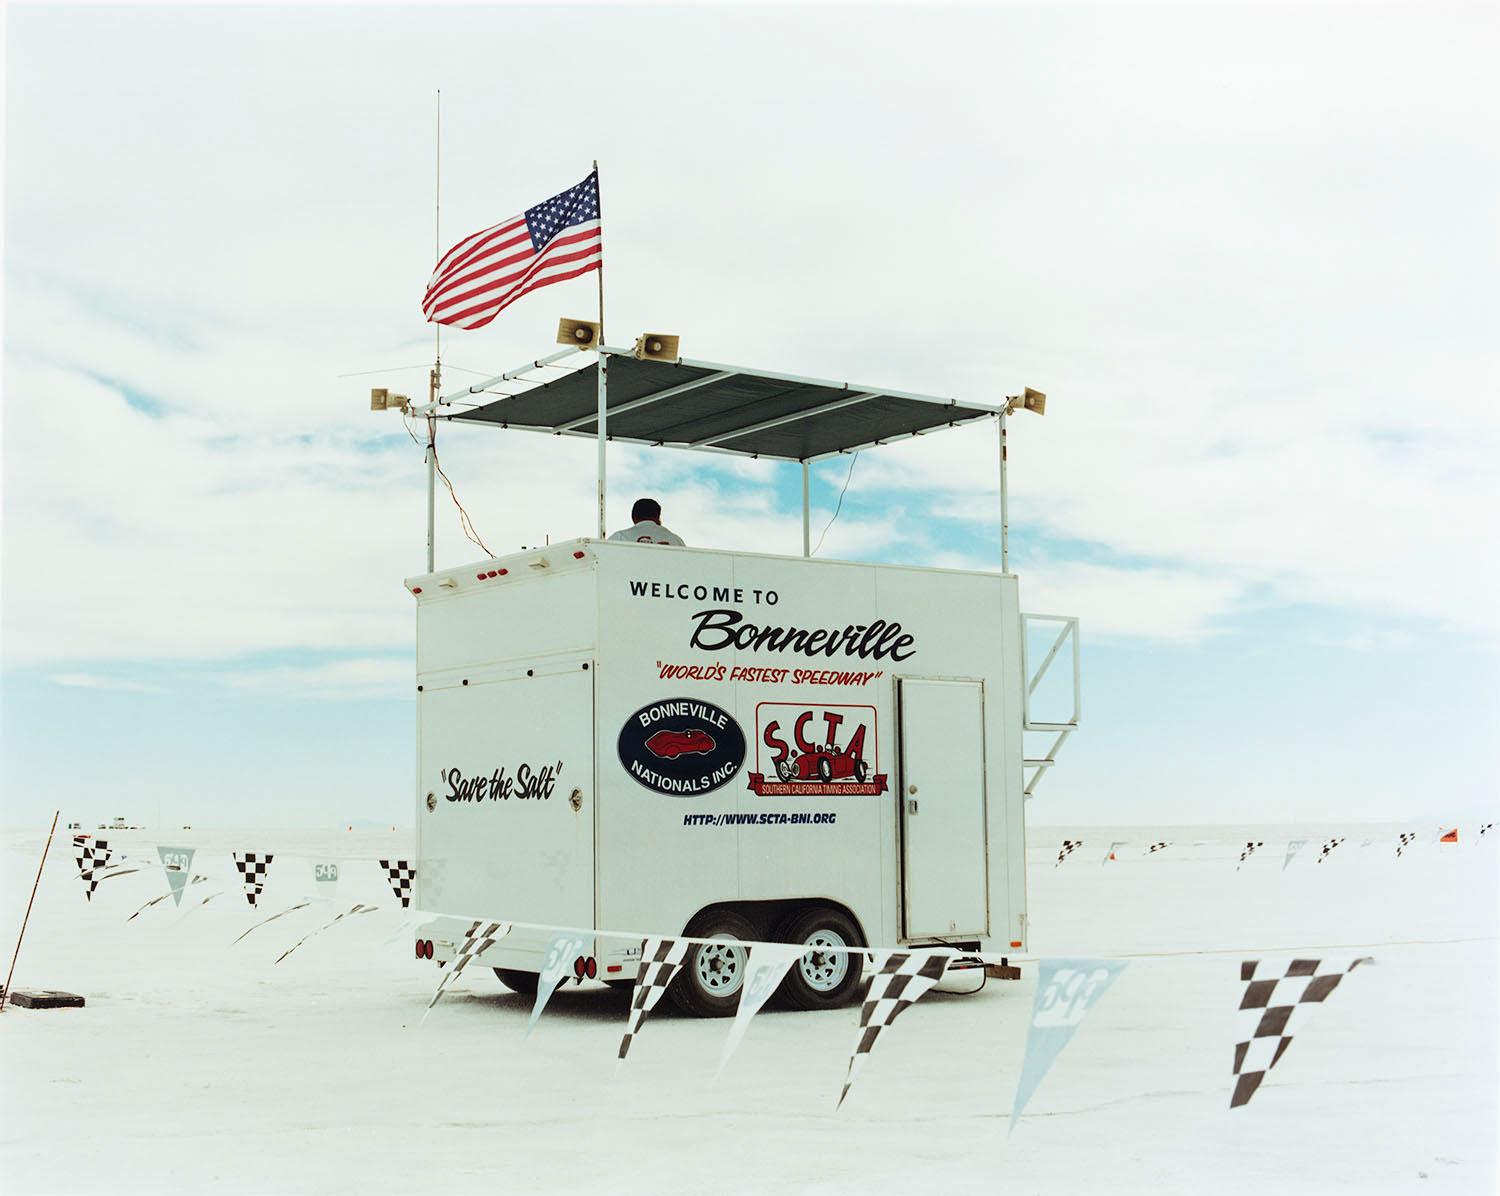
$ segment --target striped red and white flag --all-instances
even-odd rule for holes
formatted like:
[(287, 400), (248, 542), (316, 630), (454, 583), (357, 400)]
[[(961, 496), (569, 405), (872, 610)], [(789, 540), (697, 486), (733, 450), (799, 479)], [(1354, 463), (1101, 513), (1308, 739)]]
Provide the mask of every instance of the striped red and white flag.
[(428, 322), (472, 329), (487, 325), (510, 304), (533, 290), (602, 269), (602, 246), (598, 175), (596, 170), (578, 184), (513, 217), (456, 243), (438, 262), (426, 289), (422, 307)]

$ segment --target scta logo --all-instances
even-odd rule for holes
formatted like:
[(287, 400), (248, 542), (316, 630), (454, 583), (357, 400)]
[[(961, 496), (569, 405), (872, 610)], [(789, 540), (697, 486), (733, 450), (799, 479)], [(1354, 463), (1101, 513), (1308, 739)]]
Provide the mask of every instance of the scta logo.
[(872, 705), (810, 706), (792, 703), (761, 703), (757, 708), (757, 771), (750, 774), (749, 788), (760, 796), (873, 795), (886, 791), (888, 777), (877, 772), (876, 711)]

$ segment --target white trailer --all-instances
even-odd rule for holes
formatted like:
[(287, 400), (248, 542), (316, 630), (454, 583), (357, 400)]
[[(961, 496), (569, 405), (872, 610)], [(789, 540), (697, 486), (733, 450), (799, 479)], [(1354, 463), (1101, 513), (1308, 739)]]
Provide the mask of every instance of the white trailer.
[[(784, 999), (806, 1009), (842, 1004), (857, 990), (863, 958), (840, 947), (942, 944), (993, 955), (1026, 948), (1024, 801), (1079, 720), (1077, 620), (1048, 617), (1056, 639), (1033, 669), (1015, 575), (998, 573), (814, 560), (807, 551), (806, 463), (883, 440), (977, 419), (1001, 420), (1018, 404), (992, 408), (696, 362), (640, 361), (626, 351), (600, 349), (594, 369), (574, 371), (469, 412), (450, 414), (440, 399), (417, 414), (537, 429), (592, 436), (607, 421), (614, 438), (799, 460), (804, 466), (804, 556), (793, 557), (582, 538), (407, 579), (417, 607), (417, 906), (438, 916), (418, 931), (417, 954), (446, 962), (476, 918), (515, 924), (479, 960), (520, 991), (533, 989), (554, 927), (587, 931), (574, 970), (610, 982), (633, 982), (644, 934), (698, 937), (672, 995), (689, 1012), (721, 1016), (736, 1008), (748, 941), (803, 942), (810, 948), (786, 979)], [(1071, 657), (1073, 707), (1056, 723), (1033, 720), (1029, 704), (1043, 673)], [(1050, 731), (1052, 747), (1028, 760), (1023, 733)], [(522, 370), (486, 383), (525, 381)]]

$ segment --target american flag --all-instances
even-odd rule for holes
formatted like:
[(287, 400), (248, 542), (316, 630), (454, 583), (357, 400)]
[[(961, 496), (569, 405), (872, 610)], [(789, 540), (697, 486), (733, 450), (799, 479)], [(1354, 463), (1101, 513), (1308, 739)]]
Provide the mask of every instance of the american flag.
[(471, 329), (483, 327), (514, 301), (538, 288), (570, 279), (602, 267), (602, 248), (598, 175), (596, 170), (578, 184), (526, 210), (522, 215), (498, 223), (459, 242), (439, 260), (427, 287), (422, 306), (428, 322)]

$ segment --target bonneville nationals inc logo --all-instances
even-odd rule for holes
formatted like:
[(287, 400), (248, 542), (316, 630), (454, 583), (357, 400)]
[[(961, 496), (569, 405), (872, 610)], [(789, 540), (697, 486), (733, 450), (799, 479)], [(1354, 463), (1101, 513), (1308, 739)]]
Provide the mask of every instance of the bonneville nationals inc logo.
[(694, 698), (674, 698), (655, 702), (635, 712), (621, 729), (617, 750), (623, 767), (638, 783), (655, 792), (671, 796), (690, 797), (716, 790), (736, 775), (746, 759), (746, 740), (740, 727), (729, 713), (709, 702)]

